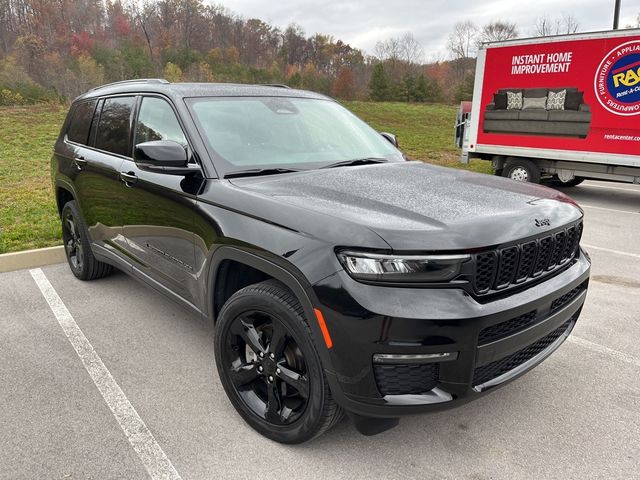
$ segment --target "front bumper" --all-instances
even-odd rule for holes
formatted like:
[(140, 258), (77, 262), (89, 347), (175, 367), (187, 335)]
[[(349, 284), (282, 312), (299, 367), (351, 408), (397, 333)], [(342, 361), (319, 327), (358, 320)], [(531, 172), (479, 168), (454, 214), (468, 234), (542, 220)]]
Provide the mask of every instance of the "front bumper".
[[(344, 272), (338, 272), (313, 286), (313, 292), (319, 303), (333, 341), (326, 372), (334, 397), (348, 412), (367, 417), (392, 417), (450, 408), (474, 399), (487, 392), (516, 378), (540, 363), (561, 345), (573, 328), (585, 301), (591, 265), (585, 254), (580, 254), (571, 266), (557, 275), (523, 291), (482, 304), (460, 289), (397, 288), (367, 285), (355, 281)], [(437, 368), (426, 368), (435, 378), (428, 391), (415, 391), (415, 374), (406, 375), (404, 388), (411, 393), (395, 394), (403, 389), (402, 381), (389, 388), (379, 370), (374, 369), (374, 357), (385, 353), (387, 358), (399, 355), (451, 354), (444, 359), (436, 355), (423, 364), (437, 364)], [(395, 392), (383, 394), (385, 390)]]

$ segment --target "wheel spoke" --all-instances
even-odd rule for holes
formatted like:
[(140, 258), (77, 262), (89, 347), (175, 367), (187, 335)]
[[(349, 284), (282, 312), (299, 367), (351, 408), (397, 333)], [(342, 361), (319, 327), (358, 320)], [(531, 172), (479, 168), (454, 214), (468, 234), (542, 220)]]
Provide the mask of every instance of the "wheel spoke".
[(293, 413), (292, 409), (286, 406), (283, 406), (281, 411), (280, 414), (280, 418), (282, 422), (287, 422)]
[(75, 250), (77, 263), (81, 266), (83, 262), (84, 258), (84, 252), (81, 243), (77, 240)]
[(231, 379), (236, 387), (241, 387), (251, 382), (260, 376), (258, 372), (255, 364), (251, 363), (245, 363), (238, 366), (232, 366), (230, 373)]
[(77, 233), (76, 229), (75, 224), (71, 216), (67, 216), (66, 220), (71, 237), (75, 239), (77, 237)]
[(66, 242), (65, 247), (69, 256), (72, 256), (75, 252), (75, 243), (73, 239), (70, 239)]
[(281, 402), (280, 393), (278, 389), (277, 385), (274, 381), (273, 383), (267, 383), (267, 389), (268, 399), (266, 404), (265, 417), (268, 420), (274, 422), (281, 422), (281, 418), (279, 413), (281, 409)]
[(240, 336), (253, 352), (257, 354), (266, 350), (262, 344), (260, 334), (252, 324), (246, 319), (241, 318), (236, 322), (234, 322), (233, 333)]
[(269, 346), (269, 351), (274, 354), (276, 359), (278, 359), (282, 357), (283, 352), (286, 341), (286, 330), (282, 324), (278, 321), (273, 321), (272, 326), (272, 335)]
[(282, 365), (279, 365), (280, 372), (278, 375), (279, 378), (286, 383), (296, 390), (304, 398), (309, 398), (309, 383), (308, 378)]

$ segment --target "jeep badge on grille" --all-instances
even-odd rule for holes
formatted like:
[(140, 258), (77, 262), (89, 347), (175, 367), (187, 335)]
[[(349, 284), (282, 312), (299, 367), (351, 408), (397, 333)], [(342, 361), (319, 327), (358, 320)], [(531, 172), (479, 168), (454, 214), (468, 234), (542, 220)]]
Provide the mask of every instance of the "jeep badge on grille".
[(547, 226), (551, 226), (550, 221), (548, 218), (545, 218), (541, 219), (535, 219), (535, 226), (538, 227)]

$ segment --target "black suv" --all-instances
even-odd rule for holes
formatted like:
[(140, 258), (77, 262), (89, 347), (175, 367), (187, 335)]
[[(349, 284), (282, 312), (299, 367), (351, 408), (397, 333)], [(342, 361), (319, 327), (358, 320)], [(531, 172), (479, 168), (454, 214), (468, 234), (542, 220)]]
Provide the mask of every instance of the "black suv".
[(222, 383), (237, 412), (255, 429), (278, 442), (295, 443), (308, 440), (331, 428), (346, 410), (360, 432), (371, 435), (395, 425), (399, 416), (458, 406), (521, 375), (549, 356), (570, 335), (585, 300), (591, 263), (580, 245), (583, 211), (565, 194), (540, 186), (405, 160), (391, 134), (379, 134), (334, 101), (319, 94), (282, 87), (221, 84), (171, 84), (163, 80), (137, 80), (108, 85), (91, 90), (74, 101), (55, 146), (51, 169), (69, 265), (77, 278), (87, 280), (103, 277), (115, 267), (141, 280), (215, 323), (215, 358)]

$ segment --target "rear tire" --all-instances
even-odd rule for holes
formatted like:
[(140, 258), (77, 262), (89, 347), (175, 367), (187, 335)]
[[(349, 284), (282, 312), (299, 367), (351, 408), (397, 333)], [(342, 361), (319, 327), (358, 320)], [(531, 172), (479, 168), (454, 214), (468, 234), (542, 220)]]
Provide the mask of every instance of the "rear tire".
[(561, 181), (557, 176), (554, 176), (552, 181), (552, 185), (558, 187), (573, 187), (581, 184), (585, 179), (581, 177), (575, 177), (571, 180), (566, 182)]
[(64, 206), (61, 214), (63, 242), (67, 259), (72, 272), (79, 280), (92, 280), (104, 277), (111, 273), (113, 269), (111, 265), (98, 261), (95, 257), (92, 252), (86, 227), (84, 220), (75, 201), (69, 201)]
[(250, 426), (263, 435), (280, 443), (291, 444), (301, 443), (319, 436), (338, 422), (344, 413), (332, 397), (312, 335), (301, 305), (292, 293), (279, 281), (269, 280), (243, 288), (230, 297), (224, 305), (217, 320), (214, 338), (216, 363), (219, 375), (228, 397), (236, 410)]
[(537, 165), (532, 161), (524, 158), (510, 157), (505, 163), (502, 173), (504, 177), (517, 181), (535, 183), (540, 183), (541, 173)]

